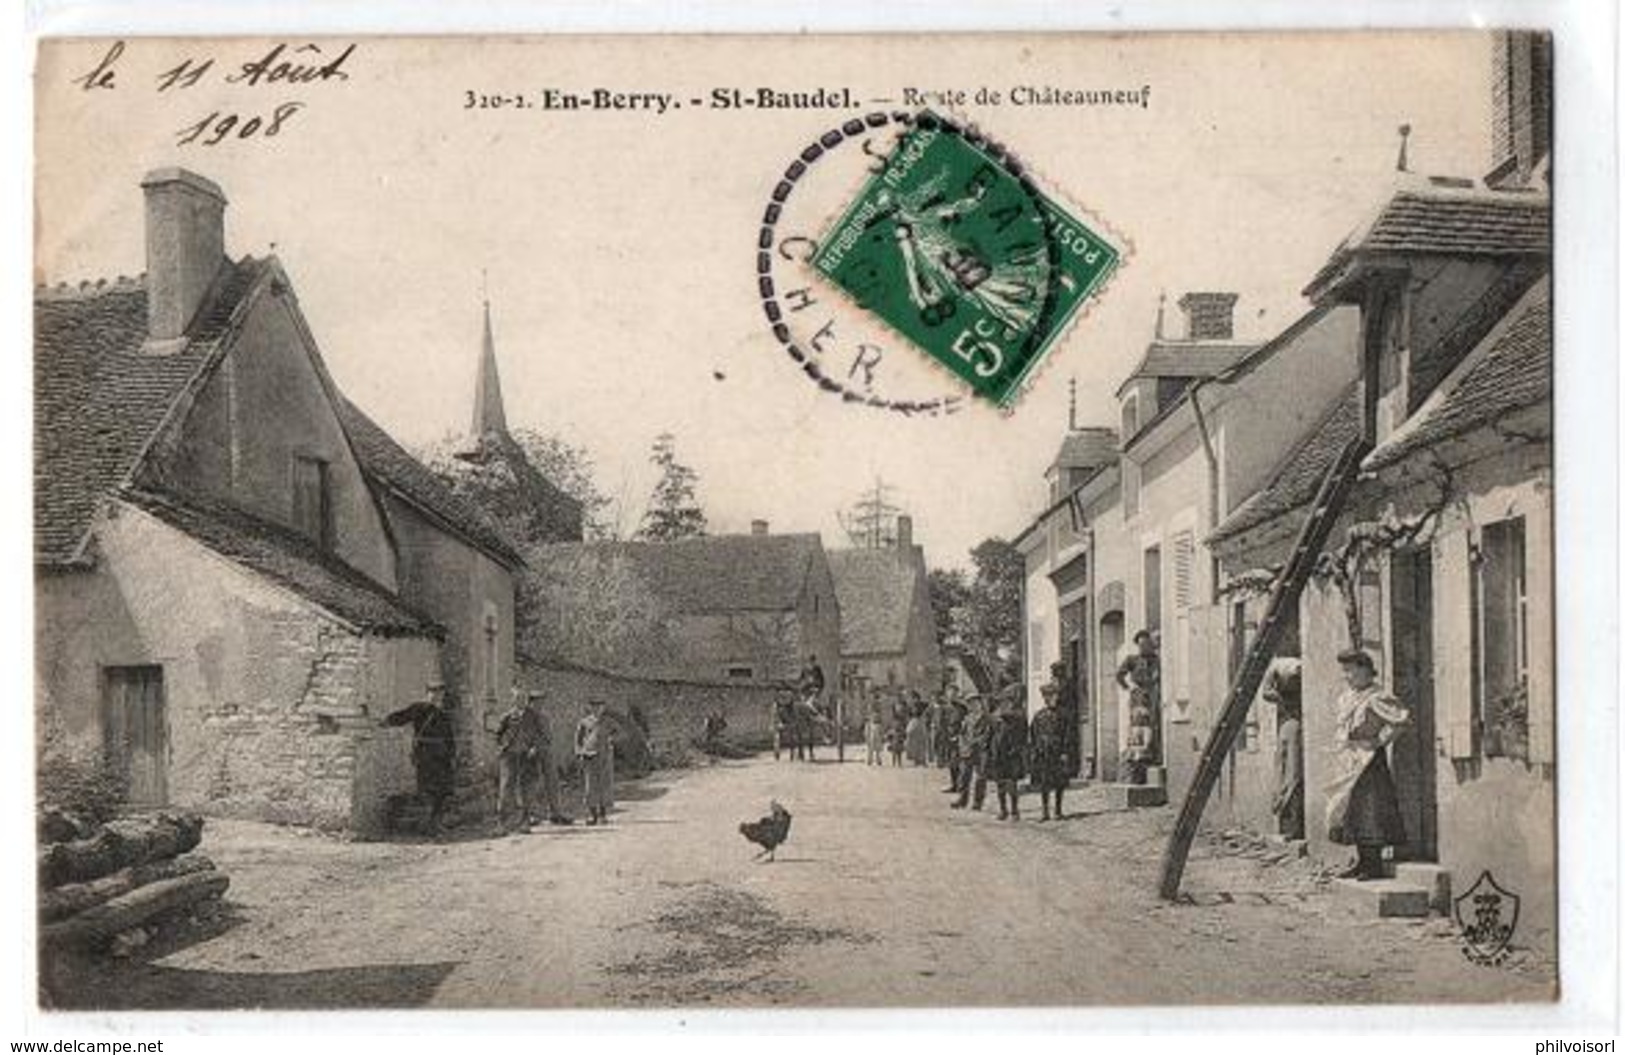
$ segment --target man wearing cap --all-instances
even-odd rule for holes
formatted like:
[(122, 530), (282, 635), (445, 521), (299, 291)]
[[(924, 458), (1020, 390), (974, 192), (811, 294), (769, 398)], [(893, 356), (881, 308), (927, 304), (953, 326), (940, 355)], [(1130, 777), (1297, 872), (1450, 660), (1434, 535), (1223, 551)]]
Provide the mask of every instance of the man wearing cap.
[[(500, 717), (495, 733), (498, 744), (498, 791), (496, 812), (498, 825), (503, 831), (528, 827), (533, 809), (537, 771), (535, 764), (541, 724), (530, 697), (515, 683), (511, 688), (509, 709)], [(509, 805), (518, 805), (517, 824), (509, 825)]]
[(1387, 761), (1387, 746), (1410, 721), (1410, 711), (1377, 685), (1375, 663), (1369, 654), (1359, 649), (1349, 649), (1337, 655), (1347, 686), (1337, 698), (1327, 809), (1328, 836), (1331, 841), (1356, 847), (1357, 861), (1341, 877), (1368, 880), (1383, 877), (1383, 847), (1404, 843), (1405, 833), (1396, 788)]
[(611, 797), (613, 733), (603, 700), (591, 700), (586, 713), (576, 727), (574, 749), (584, 777), (584, 803), (588, 818), (586, 824), (591, 825), (606, 823)]
[(1062, 797), (1071, 772), (1071, 756), (1065, 718), (1058, 706), (1060, 686), (1051, 680), (1040, 687), (1043, 705), (1031, 721), (1030, 730), (1032, 782), (1040, 792), (1042, 810), (1041, 821), (1049, 821), (1051, 817), (1050, 798), (1054, 799), (1054, 818), (1058, 820), (1063, 816)]
[(419, 796), (429, 807), (428, 829), (432, 835), (441, 832), (445, 810), (454, 790), (455, 738), (451, 720), (443, 705), (444, 683), (433, 679), (426, 685), (425, 698), (393, 712), (383, 718), (381, 724), (387, 727), (411, 725), (413, 729), (412, 757)]
[(985, 797), (987, 780), (986, 765), (988, 744), (992, 730), (984, 698), (978, 693), (972, 693), (968, 699), (969, 709), (960, 731), (959, 746), (959, 796), (950, 808), (962, 809), (968, 806), (981, 811)]
[(1019, 783), (1027, 774), (1028, 725), (1020, 697), (1021, 686), (1017, 684), (1006, 690), (992, 724), (988, 746), (987, 774), (995, 783), (999, 807), (999, 819), (1019, 820)]
[(530, 777), (531, 793), (531, 812), (529, 818), (533, 824), (539, 819), (536, 809), (536, 789), (540, 789), (542, 799), (547, 811), (548, 823), (556, 825), (568, 825), (573, 822), (562, 812), (557, 769), (553, 757), (553, 745), (551, 723), (542, 705), (545, 698), (542, 692), (532, 691), (528, 694), (531, 711), (535, 717), (537, 736)]

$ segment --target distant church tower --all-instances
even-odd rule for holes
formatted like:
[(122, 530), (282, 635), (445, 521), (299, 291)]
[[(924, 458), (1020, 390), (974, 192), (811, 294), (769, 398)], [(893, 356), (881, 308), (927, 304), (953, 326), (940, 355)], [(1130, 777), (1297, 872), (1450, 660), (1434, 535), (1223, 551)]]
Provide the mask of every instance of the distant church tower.
[(456, 456), (489, 477), (490, 484), (506, 494), (501, 503), (530, 521), (530, 540), (552, 542), (581, 541), (584, 532), (581, 504), (548, 480), (531, 461), (509, 431), (501, 387), (493, 333), (489, 299), (483, 301), (483, 329), (477, 371), (470, 433)]
[(489, 299), (484, 304), (484, 319), (481, 355), (477, 374), (471, 436), (477, 439), (493, 434), (507, 436), (507, 426), (494, 344)]

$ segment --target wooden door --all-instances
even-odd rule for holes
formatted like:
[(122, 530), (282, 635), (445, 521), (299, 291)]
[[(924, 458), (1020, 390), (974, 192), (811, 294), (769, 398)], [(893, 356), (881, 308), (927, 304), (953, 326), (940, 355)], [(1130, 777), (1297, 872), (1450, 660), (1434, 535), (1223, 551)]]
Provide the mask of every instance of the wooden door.
[(158, 666), (131, 666), (106, 668), (103, 707), (104, 745), (109, 762), (126, 783), (128, 804), (135, 806), (159, 806), (167, 803), (167, 732), (162, 668)]
[(1114, 679), (1125, 634), (1123, 612), (1111, 611), (1104, 615), (1099, 624), (1095, 703), (1096, 719), (1097, 767), (1096, 780), (1110, 782), (1118, 780), (1120, 691)]
[(1436, 726), (1433, 685), (1432, 598), (1431, 556), (1427, 550), (1395, 551), (1391, 561), (1391, 624), (1393, 665), (1392, 692), (1411, 712), (1411, 726), (1393, 742), (1390, 756), (1408, 841), (1395, 852), (1407, 860), (1434, 861), (1437, 854)]

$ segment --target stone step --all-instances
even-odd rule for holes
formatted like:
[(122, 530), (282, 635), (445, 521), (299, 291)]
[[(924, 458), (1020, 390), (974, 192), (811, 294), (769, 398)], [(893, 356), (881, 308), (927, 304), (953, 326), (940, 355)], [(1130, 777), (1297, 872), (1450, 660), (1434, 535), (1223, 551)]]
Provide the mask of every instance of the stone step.
[(1123, 811), (1140, 808), (1165, 806), (1168, 800), (1166, 788), (1160, 786), (1111, 783), (1097, 786), (1105, 809), (1111, 811)]
[(1448, 869), (1438, 864), (1418, 862), (1399, 862), (1394, 867), (1394, 877), (1397, 881), (1429, 890), (1429, 906), (1434, 912), (1448, 916), (1451, 911), (1451, 875)]
[(1339, 902), (1347, 909), (1363, 917), (1392, 918), (1424, 918), (1430, 914), (1430, 900), (1432, 892), (1428, 887), (1407, 883), (1397, 879), (1380, 879), (1364, 881), (1340, 879), (1333, 882), (1333, 891)]

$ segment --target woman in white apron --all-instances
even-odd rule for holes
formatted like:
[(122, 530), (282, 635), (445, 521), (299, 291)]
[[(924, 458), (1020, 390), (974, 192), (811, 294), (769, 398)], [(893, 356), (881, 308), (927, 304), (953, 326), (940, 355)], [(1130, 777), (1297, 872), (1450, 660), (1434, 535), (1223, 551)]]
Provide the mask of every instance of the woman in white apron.
[(1363, 650), (1349, 649), (1338, 655), (1347, 686), (1336, 700), (1336, 725), (1331, 756), (1327, 811), (1328, 837), (1332, 842), (1357, 847), (1357, 863), (1344, 874), (1344, 878), (1371, 879), (1382, 877), (1382, 847), (1404, 843), (1405, 835), (1395, 784), (1387, 762), (1387, 746), (1410, 720), (1409, 711), (1376, 684), (1375, 663)]

